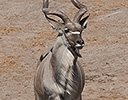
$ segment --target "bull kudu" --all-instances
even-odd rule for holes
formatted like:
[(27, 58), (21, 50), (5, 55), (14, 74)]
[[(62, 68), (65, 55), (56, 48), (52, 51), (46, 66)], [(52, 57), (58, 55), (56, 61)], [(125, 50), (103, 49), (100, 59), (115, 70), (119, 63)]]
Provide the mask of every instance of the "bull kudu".
[[(74, 6), (78, 8), (79, 10), (76, 14), (73, 20), (71, 21), (68, 16), (67, 16), (62, 12), (58, 10), (48, 8), (49, 4), (49, 0), (43, 0), (43, 6), (42, 10), (45, 16), (49, 22), (53, 29), (55, 29), (59, 34), (56, 39), (55, 43), (52, 49), (45, 56), (41, 56), (40, 60), (40, 64), (38, 64), (37, 70), (35, 76), (34, 84), (35, 96), (35, 100), (81, 100), (81, 93), (82, 93), (85, 81), (84, 71), (78, 62), (77, 58), (82, 56), (79, 52), (79, 50), (83, 48), (84, 44), (84, 42), (81, 36), (83, 30), (86, 28), (87, 24), (87, 20), (90, 14), (87, 16), (83, 18), (82, 17), (87, 11), (87, 7), (76, 0), (71, 0)], [(57, 16), (57, 17), (61, 18), (63, 22), (58, 21), (52, 18), (51, 19), (51, 15)]]

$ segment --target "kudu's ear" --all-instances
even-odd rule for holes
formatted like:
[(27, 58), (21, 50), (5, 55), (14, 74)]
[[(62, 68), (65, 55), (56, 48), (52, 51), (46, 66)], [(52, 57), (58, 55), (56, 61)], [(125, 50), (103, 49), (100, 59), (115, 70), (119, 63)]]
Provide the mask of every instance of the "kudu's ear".
[[(44, 0), (43, 5), (43, 6), (42, 10), (45, 16), (54, 30), (58, 31), (60, 33), (61, 28), (62, 30), (61, 26), (63, 26), (63, 25), (68, 23), (69, 21), (70, 23), (70, 20), (67, 15), (66, 15), (61, 11), (54, 9), (52, 9), (48, 8), (49, 1), (48, 0)], [(59, 21), (61, 18), (62, 22), (59, 22), (58, 19), (59, 17)], [(53, 18), (56, 17), (55, 19)]]
[(87, 22), (88, 20), (87, 19), (89, 18), (90, 14), (84, 18), (80, 21), (80, 24), (83, 28), (83, 30), (87, 28)]
[(49, 23), (54, 30), (58, 32), (63, 34), (63, 31), (64, 23), (62, 23), (53, 19), (49, 18), (48, 19)]
[(47, 18), (49, 23), (53, 29), (57, 31), (59, 29), (59, 25), (60, 27), (61, 25), (62, 24), (57, 21), (51, 18), (46, 16), (46, 18)]

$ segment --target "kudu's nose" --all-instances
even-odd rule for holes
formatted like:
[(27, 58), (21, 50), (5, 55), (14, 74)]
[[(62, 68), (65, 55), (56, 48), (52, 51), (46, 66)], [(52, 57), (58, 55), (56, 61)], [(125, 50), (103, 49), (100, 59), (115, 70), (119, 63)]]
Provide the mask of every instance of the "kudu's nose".
[(78, 39), (77, 44), (84, 45), (84, 41), (83, 40), (79, 40)]
[(77, 43), (76, 47), (80, 49), (82, 49), (83, 48), (85, 43), (84, 42), (83, 40), (78, 40)]

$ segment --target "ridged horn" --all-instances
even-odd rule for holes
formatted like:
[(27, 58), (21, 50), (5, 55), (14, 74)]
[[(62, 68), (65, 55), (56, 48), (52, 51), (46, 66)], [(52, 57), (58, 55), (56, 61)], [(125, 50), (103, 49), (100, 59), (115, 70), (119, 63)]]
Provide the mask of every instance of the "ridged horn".
[(70, 20), (67, 15), (66, 15), (61, 11), (54, 9), (52, 9), (48, 8), (49, 4), (49, 0), (43, 0), (43, 6), (42, 11), (43, 11), (45, 15), (48, 20), (57, 21), (47, 16), (50, 15), (54, 15), (60, 17), (64, 22), (64, 24), (68, 24), (66, 23), (70, 22)]
[(75, 22), (79, 23), (82, 17), (87, 11), (87, 7), (79, 2), (78, 0), (71, 0), (71, 1), (75, 7), (77, 7), (79, 10), (76, 14), (73, 20)]

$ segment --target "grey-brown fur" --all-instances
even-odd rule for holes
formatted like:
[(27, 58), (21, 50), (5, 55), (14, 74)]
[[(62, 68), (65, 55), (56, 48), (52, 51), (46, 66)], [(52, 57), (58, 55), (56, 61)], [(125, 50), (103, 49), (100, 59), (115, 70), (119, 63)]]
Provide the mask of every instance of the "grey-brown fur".
[[(86, 21), (89, 16), (86, 17), (81, 20), (81, 17), (87, 12), (87, 8), (79, 2), (76, 0), (71, 0), (72, 3), (79, 9), (80, 9), (76, 14), (72, 22), (63, 12), (62, 12), (58, 10), (48, 8), (49, 2), (48, 0), (43, 0), (43, 11), (45, 15), (49, 22), (56, 31), (58, 31), (59, 34), (57, 38), (51, 52), (50, 50), (44, 58), (43, 55), (39, 63), (38, 64), (35, 76), (34, 84), (35, 96), (35, 100), (81, 100), (81, 93), (82, 93), (85, 81), (84, 76), (84, 72), (77, 59), (79, 58), (77, 57), (81, 57), (81, 53), (80, 55), (79, 50), (83, 48), (84, 44), (84, 41), (83, 41), (81, 36), (82, 32), (86, 25), (87, 24)], [(48, 15), (54, 15), (59, 17), (62, 19), (64, 23), (61, 23), (55, 20), (50, 18)]]

